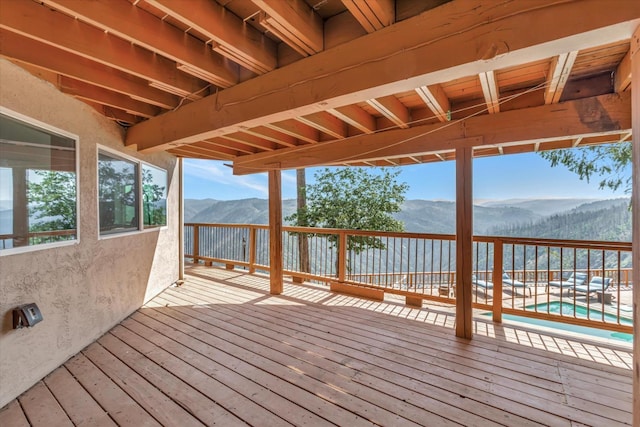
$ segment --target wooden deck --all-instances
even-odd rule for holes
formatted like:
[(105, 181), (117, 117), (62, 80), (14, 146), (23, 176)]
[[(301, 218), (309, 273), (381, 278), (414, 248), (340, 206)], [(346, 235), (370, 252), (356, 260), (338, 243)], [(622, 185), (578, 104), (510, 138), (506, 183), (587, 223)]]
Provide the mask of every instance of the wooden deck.
[(285, 294), (276, 297), (268, 295), (268, 279), (235, 271), (198, 267), (190, 269), (187, 283), (167, 290), (0, 411), (0, 426), (116, 425), (151, 426), (251, 425), (258, 426), (302, 425), (313, 426), (415, 425), (516, 426), (631, 425), (631, 348), (601, 345), (475, 320), (476, 337), (470, 342), (453, 337), (453, 315), (445, 307), (409, 308), (395, 301), (375, 302), (332, 293), (322, 287), (285, 284)]

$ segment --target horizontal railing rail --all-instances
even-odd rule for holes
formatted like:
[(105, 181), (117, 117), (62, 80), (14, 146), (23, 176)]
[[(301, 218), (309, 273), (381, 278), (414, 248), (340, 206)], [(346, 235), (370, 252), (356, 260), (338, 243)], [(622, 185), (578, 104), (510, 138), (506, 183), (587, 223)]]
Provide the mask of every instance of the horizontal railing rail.
[[(475, 236), (473, 258), (473, 307), (491, 314), (495, 321), (502, 321), (503, 314), (602, 328), (627, 333), (632, 333), (631, 288), (632, 284), (631, 243), (485, 236)], [(456, 295), (455, 236), (444, 234), (389, 232), (298, 227), (283, 227), (283, 265), (285, 274), (290, 275), (297, 281), (309, 280), (327, 283), (337, 282), (365, 289), (369, 288), (414, 298), (454, 303)], [(185, 227), (185, 257), (210, 265), (219, 264), (228, 268), (243, 267), (250, 272), (269, 271), (269, 230), (267, 225), (237, 224), (205, 224), (187, 223)]]

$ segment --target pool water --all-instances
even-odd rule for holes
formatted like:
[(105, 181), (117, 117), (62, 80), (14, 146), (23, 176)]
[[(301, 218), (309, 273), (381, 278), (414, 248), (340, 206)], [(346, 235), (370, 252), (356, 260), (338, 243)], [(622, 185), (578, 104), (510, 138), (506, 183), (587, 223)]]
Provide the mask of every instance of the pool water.
[[(507, 314), (503, 314), (503, 319), (511, 320), (529, 324), (593, 336), (597, 337), (622, 341), (629, 343), (633, 343), (633, 334), (618, 332), (595, 328), (527, 317)], [(547, 313), (568, 316), (574, 316), (580, 318), (596, 320), (602, 320), (602, 312), (594, 309), (589, 309), (566, 302), (555, 301), (555, 302), (526, 306), (526, 311), (535, 311), (543, 313)], [(617, 322), (616, 316), (605, 312), (604, 316), (605, 322)], [(620, 323), (624, 325), (633, 325), (632, 319), (620, 318)]]

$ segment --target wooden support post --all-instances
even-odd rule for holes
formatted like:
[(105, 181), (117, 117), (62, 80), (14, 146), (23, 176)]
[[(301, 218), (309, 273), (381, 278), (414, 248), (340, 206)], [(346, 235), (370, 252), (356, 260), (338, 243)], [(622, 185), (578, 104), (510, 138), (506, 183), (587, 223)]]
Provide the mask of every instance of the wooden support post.
[(339, 235), (338, 269), (337, 273), (339, 282), (344, 282), (346, 278), (346, 264), (347, 256), (346, 258), (347, 248), (347, 239), (346, 232), (342, 231)]
[(178, 225), (179, 229), (178, 231), (179, 241), (178, 243), (179, 247), (178, 249), (179, 263), (178, 280), (184, 281), (184, 207), (184, 184), (183, 163), (183, 159), (181, 156), (178, 160), (178, 172), (179, 188), (178, 201), (179, 209), (178, 216)]
[(494, 256), (493, 275), (492, 279), (493, 283), (493, 322), (502, 323), (502, 289), (503, 259), (503, 241), (498, 239), (493, 242), (494, 248)]
[(473, 225), (472, 216), (473, 212), (472, 199), (472, 148), (457, 148), (456, 153), (456, 337), (472, 339), (472, 281)]
[(192, 250), (194, 264), (198, 264), (199, 262), (199, 225), (195, 224), (193, 226), (193, 252)]
[(268, 172), (269, 198), (269, 219), (270, 263), (270, 293), (277, 296), (283, 292), (283, 262), (282, 229), (282, 211), (281, 188), (281, 171), (277, 170), (272, 170)]
[(249, 237), (249, 273), (251, 274), (255, 273), (256, 251), (257, 243), (256, 245), (257, 230), (254, 226), (250, 226)]
[(635, 31), (631, 39), (631, 46), (630, 51), (631, 57), (632, 91), (632, 142), (633, 146), (632, 163), (632, 187), (633, 237), (632, 235), (633, 248), (632, 263), (633, 267), (632, 278), (633, 290), (634, 324), (633, 391), (633, 426), (640, 426), (640, 25)]

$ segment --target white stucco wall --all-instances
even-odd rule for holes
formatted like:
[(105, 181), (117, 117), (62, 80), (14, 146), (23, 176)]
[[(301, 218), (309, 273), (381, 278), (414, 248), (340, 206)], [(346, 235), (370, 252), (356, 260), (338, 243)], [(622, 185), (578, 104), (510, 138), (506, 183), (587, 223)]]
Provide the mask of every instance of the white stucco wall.
[[(74, 245), (0, 257), (0, 313), (2, 320), (0, 331), (0, 408), (16, 397), (137, 309), (146, 301), (178, 279), (179, 176), (176, 158), (165, 153), (142, 155), (123, 146), (123, 130), (115, 123), (105, 118), (83, 103), (61, 93), (50, 84), (33, 76), (10, 62), (0, 59), (0, 105), (19, 113), (79, 136), (80, 174), (79, 243)], [(98, 143), (167, 170), (169, 179), (168, 202), (168, 227), (152, 231), (141, 232), (100, 240), (98, 236), (97, 177), (97, 157)], [(37, 302), (45, 319), (33, 328), (12, 329), (12, 308), (30, 302)]]

